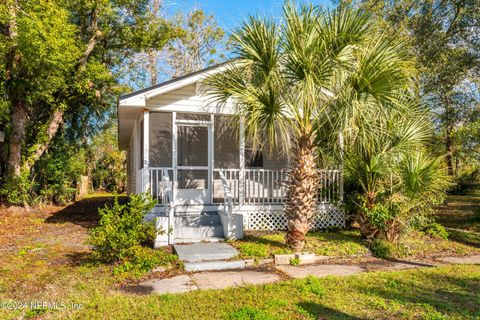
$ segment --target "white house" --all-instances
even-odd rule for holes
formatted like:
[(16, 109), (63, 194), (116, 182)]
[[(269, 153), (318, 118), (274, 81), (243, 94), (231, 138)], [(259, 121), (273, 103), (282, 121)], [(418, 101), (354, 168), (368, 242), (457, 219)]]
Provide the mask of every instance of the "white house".
[[(157, 237), (156, 246), (182, 242), (205, 241), (221, 238), (242, 238), (244, 230), (273, 230), (286, 228), (286, 218), (282, 212), (285, 190), (284, 183), (289, 160), (281, 152), (265, 153), (254, 149), (243, 133), (242, 119), (235, 118), (234, 101), (222, 106), (213, 104), (202, 82), (209, 75), (223, 71), (226, 65), (218, 65), (120, 97), (118, 105), (119, 146), (127, 152), (127, 187), (130, 195), (148, 191), (158, 204), (150, 216), (156, 220), (158, 228), (169, 231)], [(344, 226), (344, 213), (338, 206), (342, 199), (342, 178), (340, 170), (321, 170), (321, 191), (318, 197), (318, 210), (311, 228), (323, 228), (333, 226)]]

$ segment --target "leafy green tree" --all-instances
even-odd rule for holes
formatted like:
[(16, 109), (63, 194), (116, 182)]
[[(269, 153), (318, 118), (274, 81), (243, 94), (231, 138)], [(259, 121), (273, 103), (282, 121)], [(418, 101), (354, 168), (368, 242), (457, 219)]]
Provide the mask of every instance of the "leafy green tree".
[(218, 25), (213, 15), (206, 15), (204, 11), (200, 10), (194, 10), (185, 17), (181, 14), (177, 19), (181, 27), (184, 31), (182, 35), (177, 39), (168, 43), (165, 48), (161, 53), (164, 57), (160, 61), (160, 66), (163, 72), (170, 77), (177, 77), (197, 71), (222, 61), (225, 60), (225, 52), (226, 47), (225, 40), (225, 32)]
[(90, 156), (88, 169), (92, 182), (94, 190), (103, 190), (120, 193), (124, 192), (126, 187), (125, 154), (123, 151), (119, 150), (117, 140), (117, 125), (108, 125), (106, 128), (93, 137), (92, 141), (88, 148), (88, 152)]
[(16, 188), (21, 181), (27, 181), (35, 164), (49, 148), (56, 135), (60, 132), (72, 143), (86, 144), (88, 137), (101, 127), (113, 106), (119, 93), (126, 90), (116, 82), (126, 56), (150, 48), (161, 49), (172, 36), (173, 25), (164, 19), (152, 26), (149, 22), (150, 13), (147, 0), (126, 1), (112, 0), (73, 1), (21, 0), (9, 0), (0, 4), (0, 43), (2, 106), (8, 105), (9, 116), (0, 117), (7, 134), (6, 151), (7, 176), (3, 187)]
[(226, 71), (210, 80), (212, 97), (225, 104), (230, 97), (235, 99), (238, 114), (245, 119), (245, 133), (264, 148), (285, 142), (291, 159), (287, 188), (285, 212), (288, 218), (287, 242), (297, 252), (303, 248), (306, 234), (315, 211), (318, 188), (317, 153), (316, 138), (329, 121), (331, 115), (336, 113), (335, 122), (331, 127), (335, 135), (346, 130), (346, 138), (352, 140), (359, 134), (368, 132), (360, 132), (346, 123), (356, 123), (357, 118), (369, 114), (382, 115), (386, 108), (400, 107), (407, 91), (413, 84), (411, 65), (405, 61), (402, 39), (396, 36), (377, 32), (377, 28), (370, 23), (370, 17), (363, 12), (346, 8), (325, 12), (310, 5), (302, 5), (298, 8), (293, 2), (285, 4), (283, 18), (280, 24), (267, 19), (251, 18), (232, 34), (234, 52), (237, 58)]
[(456, 131), (469, 121), (467, 114), (478, 108), (480, 97), (478, 93), (478, 85), (480, 66), (480, 40), (478, 36), (480, 32), (480, 13), (478, 0), (450, 0), (446, 1), (430, 0), (425, 1), (415, 0), (387, 1), (379, 0), (362, 0), (354, 1), (367, 11), (372, 13), (383, 22), (383, 27), (401, 30), (405, 36), (411, 37), (411, 55), (415, 57), (420, 74), (421, 89), (420, 93), (423, 99), (427, 102), (434, 114), (438, 134), (442, 137), (449, 175), (453, 175), (456, 167), (454, 158), (462, 154), (462, 145), (454, 140), (454, 136)]

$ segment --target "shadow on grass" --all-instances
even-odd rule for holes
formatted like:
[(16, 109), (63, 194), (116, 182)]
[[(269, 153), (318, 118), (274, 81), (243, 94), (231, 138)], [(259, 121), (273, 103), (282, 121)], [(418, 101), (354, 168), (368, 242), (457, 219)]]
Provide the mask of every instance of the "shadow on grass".
[(116, 197), (120, 203), (126, 202), (128, 198), (127, 196), (117, 196), (107, 197), (103, 196), (101, 197), (97, 197), (85, 198), (67, 206), (50, 217), (45, 220), (48, 223), (65, 223), (69, 222), (87, 228), (91, 228), (95, 227), (100, 219), (98, 211), (101, 208), (112, 205)]
[(473, 247), (480, 248), (480, 235), (476, 234), (477, 233), (465, 232), (450, 230), (448, 230), (449, 234), (448, 240), (456, 242)]
[(325, 319), (336, 319), (357, 320), (365, 319), (367, 318), (362, 318), (350, 315), (341, 311), (330, 308), (314, 302), (301, 302), (296, 305), (310, 315), (310, 316), (320, 320)]

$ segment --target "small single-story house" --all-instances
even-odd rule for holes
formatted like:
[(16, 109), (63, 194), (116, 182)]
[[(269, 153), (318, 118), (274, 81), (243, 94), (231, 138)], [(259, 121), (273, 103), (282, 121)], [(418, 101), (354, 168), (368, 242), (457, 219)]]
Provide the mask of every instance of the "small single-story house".
[[(286, 219), (282, 211), (283, 207), (288, 164), (288, 157), (281, 152), (264, 152), (255, 149), (243, 132), (243, 120), (235, 117), (235, 100), (219, 106), (213, 103), (203, 82), (206, 77), (225, 69), (227, 65), (218, 65), (122, 96), (118, 103), (118, 123), (119, 147), (127, 152), (127, 187), (129, 195), (148, 192), (158, 204), (149, 216), (156, 220), (157, 226), (167, 232), (158, 236), (156, 246), (185, 242), (214, 240), (218, 238), (241, 238), (244, 230), (273, 230), (286, 228)], [(322, 228), (345, 225), (344, 213), (338, 205), (342, 199), (342, 178), (340, 170), (321, 170), (321, 191), (318, 196), (318, 209), (311, 228)]]

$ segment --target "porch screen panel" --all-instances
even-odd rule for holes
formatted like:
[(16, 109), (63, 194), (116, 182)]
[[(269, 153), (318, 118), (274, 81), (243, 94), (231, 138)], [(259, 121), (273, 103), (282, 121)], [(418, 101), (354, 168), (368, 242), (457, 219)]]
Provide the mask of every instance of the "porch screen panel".
[(163, 112), (152, 112), (150, 115), (149, 136), (150, 134), (150, 147), (149, 154), (150, 166), (155, 167), (172, 167), (172, 114)]
[(214, 127), (215, 125), (214, 136), (214, 168), (219, 169), (239, 169), (239, 144), (237, 130), (233, 122), (233, 117), (229, 116), (219, 116), (215, 115), (214, 120), (215, 120)]
[(178, 169), (178, 185), (179, 189), (208, 189), (208, 171), (204, 170), (188, 170)]
[[(231, 188), (232, 195), (234, 196), (234, 201), (238, 201), (238, 182), (239, 175), (238, 171), (240, 167), (239, 144), (239, 139), (238, 130), (234, 123), (234, 119), (232, 116), (216, 115), (214, 117), (214, 161), (213, 184), (213, 203), (222, 203), (224, 198), (224, 190), (222, 181), (219, 174), (218, 170), (223, 170), (225, 176)], [(225, 169), (234, 169), (232, 170), (227, 170)]]
[(190, 126), (177, 126), (177, 162), (178, 166), (208, 166), (208, 127)]

